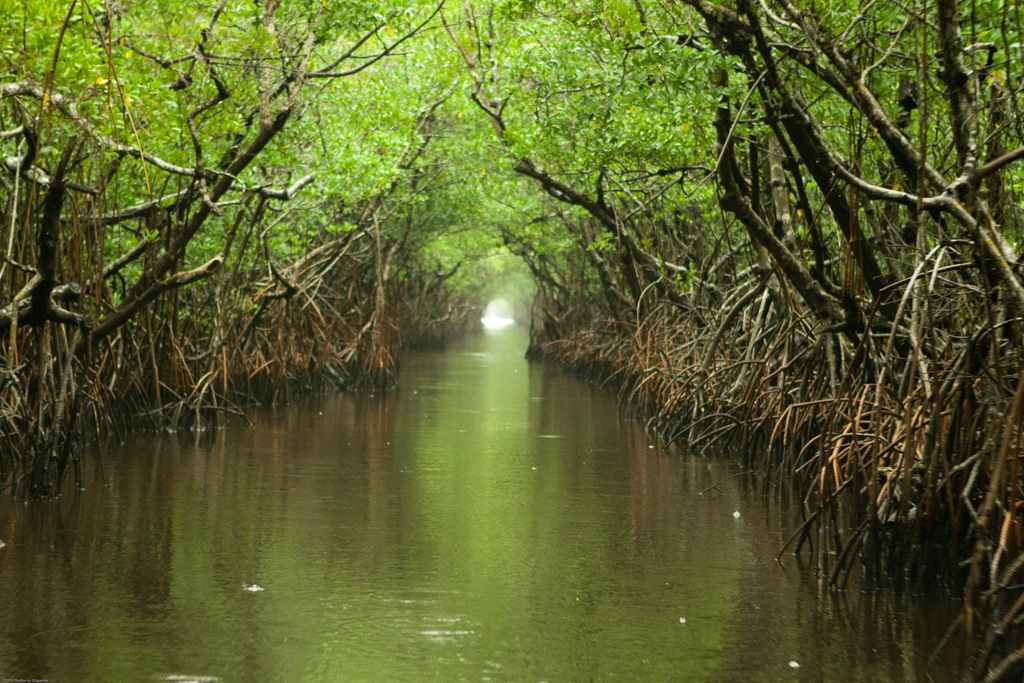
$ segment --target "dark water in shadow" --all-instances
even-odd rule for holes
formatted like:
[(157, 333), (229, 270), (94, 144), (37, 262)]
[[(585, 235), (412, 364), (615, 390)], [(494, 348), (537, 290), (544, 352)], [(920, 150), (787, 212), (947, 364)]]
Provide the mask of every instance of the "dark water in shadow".
[(229, 681), (469, 680), (498, 681), (675, 680), (679, 681), (820, 680), (851, 681), (921, 680), (928, 655), (957, 609), (945, 599), (822, 593), (811, 573), (773, 559), (798, 520), (791, 503), (765, 499), (760, 487), (729, 462), (663, 452), (638, 425), (619, 419), (614, 396), (559, 371), (522, 361), (526, 335), (515, 328), (486, 334), (451, 352), (407, 355), (398, 391), (382, 396), (338, 396), (259, 415), (256, 428), (232, 427), (202, 439), (140, 436), (92, 461), (85, 494), (32, 506), (0, 504), (0, 677), (106, 681), (218, 679)]

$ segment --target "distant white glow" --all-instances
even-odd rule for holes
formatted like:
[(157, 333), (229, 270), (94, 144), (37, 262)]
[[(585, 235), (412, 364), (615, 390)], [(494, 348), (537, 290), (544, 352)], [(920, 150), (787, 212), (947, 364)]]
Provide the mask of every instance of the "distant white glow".
[(495, 316), (486, 316), (481, 319), (481, 321), (485, 328), (492, 329), (500, 329), (514, 324), (514, 319)]
[(481, 321), (485, 328), (490, 329), (500, 329), (514, 324), (513, 311), (507, 302), (502, 299), (496, 299), (488, 304), (485, 310), (484, 315)]

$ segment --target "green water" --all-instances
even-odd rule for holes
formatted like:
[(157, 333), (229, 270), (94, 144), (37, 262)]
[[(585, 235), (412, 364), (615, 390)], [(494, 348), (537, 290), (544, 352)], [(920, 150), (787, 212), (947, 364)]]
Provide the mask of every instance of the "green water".
[(407, 354), (396, 391), (380, 396), (335, 396), (258, 415), (256, 427), (234, 426), (200, 438), (139, 436), (88, 461), (86, 491), (49, 504), (0, 504), (0, 677), (79, 681), (221, 680), (228, 681), (580, 681), (919, 680), (925, 676), (925, 661), (957, 607), (943, 600), (820, 591), (812, 572), (773, 558), (798, 521), (795, 505), (764, 490), (732, 462), (665, 451), (635, 423), (621, 419), (613, 395), (554, 369), (522, 361), (526, 334), (515, 328), (483, 334), (450, 352)]

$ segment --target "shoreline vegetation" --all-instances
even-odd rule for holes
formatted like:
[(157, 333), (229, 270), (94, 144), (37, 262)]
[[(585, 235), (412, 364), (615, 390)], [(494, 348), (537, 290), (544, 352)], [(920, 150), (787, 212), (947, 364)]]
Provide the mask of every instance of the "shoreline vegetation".
[(618, 386), (622, 397), (664, 438), (694, 450), (730, 448), (748, 466), (803, 490), (805, 521), (785, 547), (812, 562), (824, 582), (838, 591), (854, 573), (868, 589), (917, 591), (940, 585), (964, 598), (954, 629), (966, 644), (965, 678), (1018, 681), (1024, 673), (1024, 475), (1021, 465), (1024, 430), (1024, 9), (997, 0), (889, 0), (811, 5), (781, 0), (653, 4), (644, 0), (387, 2), (26, 0), (0, 17), (0, 357), (0, 483), (6, 495), (45, 499), (75, 481), (83, 439), (116, 428), (202, 429), (252, 403), (278, 401), (307, 388), (377, 389), (392, 384), (402, 341), (436, 345), (469, 329), (496, 296), (533, 301), (530, 357), (554, 360)]

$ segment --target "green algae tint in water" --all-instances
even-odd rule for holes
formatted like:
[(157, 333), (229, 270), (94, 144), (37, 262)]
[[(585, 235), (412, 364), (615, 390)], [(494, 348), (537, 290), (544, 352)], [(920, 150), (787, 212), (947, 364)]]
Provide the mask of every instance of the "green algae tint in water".
[(636, 424), (619, 419), (614, 396), (553, 369), (524, 362), (525, 333), (514, 328), (484, 334), (451, 352), (407, 355), (397, 391), (383, 396), (340, 396), (259, 415), (256, 428), (228, 428), (201, 440), (139, 437), (90, 461), (87, 491), (57, 502), (27, 506), (0, 502), (0, 582), (0, 677), (106, 681), (217, 679), (228, 681), (492, 680), (497, 681), (675, 680), (920, 680), (926, 658), (957, 608), (941, 600), (821, 594), (809, 573), (773, 560), (798, 520), (791, 504), (763, 501), (760, 488), (731, 463), (661, 452)]

